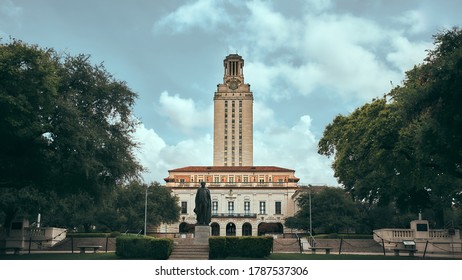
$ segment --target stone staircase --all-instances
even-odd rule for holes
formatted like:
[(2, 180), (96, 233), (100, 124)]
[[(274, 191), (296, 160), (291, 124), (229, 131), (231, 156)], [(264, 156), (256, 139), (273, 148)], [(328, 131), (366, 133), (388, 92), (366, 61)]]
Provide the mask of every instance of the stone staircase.
[(273, 240), (273, 253), (300, 253), (300, 246), (297, 238), (276, 238), (274, 239)]
[[(111, 237), (107, 239), (105, 238), (80, 238), (74, 237), (76, 238), (70, 238), (68, 237), (58, 243), (54, 246), (45, 250), (52, 251), (72, 251), (72, 249), (77, 252), (79, 251), (78, 246), (87, 245), (92, 245), (101, 246), (99, 252), (112, 251), (116, 251), (116, 239)], [(72, 247), (73, 244), (73, 249)], [(106, 247), (107, 244), (107, 249)]]
[(184, 239), (175, 239), (174, 243), (174, 247), (172, 252), (168, 260), (207, 260), (209, 257), (209, 249), (208, 245), (195, 245), (192, 240)]

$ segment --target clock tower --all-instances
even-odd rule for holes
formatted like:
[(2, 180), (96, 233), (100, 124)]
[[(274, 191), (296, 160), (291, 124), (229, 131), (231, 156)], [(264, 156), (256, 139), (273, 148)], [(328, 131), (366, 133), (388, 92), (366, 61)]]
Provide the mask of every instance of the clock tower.
[(244, 64), (242, 57), (236, 54), (230, 54), (224, 60), (224, 74), (223, 83), (217, 85), (217, 90), (214, 95), (214, 141), (213, 166), (253, 166), (253, 95), (250, 89), (250, 85), (244, 83), (244, 76), (243, 72)]

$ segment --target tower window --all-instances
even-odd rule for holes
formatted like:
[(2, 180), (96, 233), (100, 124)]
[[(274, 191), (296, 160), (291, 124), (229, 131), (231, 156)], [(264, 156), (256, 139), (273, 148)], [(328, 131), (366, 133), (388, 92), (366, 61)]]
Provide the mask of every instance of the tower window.
[(280, 201), (276, 201), (275, 204), (275, 214), (279, 214), (278, 215), (282, 214), (281, 207), (281, 203)]
[(264, 214), (262, 215), (266, 214), (266, 202), (264, 201), (260, 201), (260, 206), (259, 204), (260, 208), (260, 214)]
[(234, 212), (234, 201), (228, 201), (228, 212), (229, 214), (233, 214)]
[(216, 215), (218, 212), (218, 201), (212, 201), (212, 214)]
[(181, 204), (181, 214), (187, 214), (187, 201), (182, 201)]
[(244, 201), (244, 213), (245, 215), (249, 215), (250, 213), (250, 201)]

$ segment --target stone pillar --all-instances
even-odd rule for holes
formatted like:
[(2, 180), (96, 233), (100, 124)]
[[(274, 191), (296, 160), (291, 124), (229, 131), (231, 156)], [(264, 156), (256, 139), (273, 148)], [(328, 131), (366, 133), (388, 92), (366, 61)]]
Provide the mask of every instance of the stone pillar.
[(195, 226), (195, 233), (194, 244), (197, 245), (208, 245), (208, 241), (210, 234), (210, 227), (206, 225)]

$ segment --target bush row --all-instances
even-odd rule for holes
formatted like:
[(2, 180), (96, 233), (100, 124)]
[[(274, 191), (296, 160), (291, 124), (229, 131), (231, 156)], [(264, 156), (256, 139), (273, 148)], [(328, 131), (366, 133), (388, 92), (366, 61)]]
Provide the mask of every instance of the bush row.
[(116, 255), (123, 258), (133, 258), (148, 259), (163, 260), (168, 259), (173, 249), (173, 239), (163, 238), (159, 238), (139, 236), (124, 236), (126, 235), (117, 237), (116, 242)]
[(209, 255), (210, 259), (222, 259), (228, 257), (260, 258), (267, 256), (271, 253), (272, 248), (273, 244), (273, 237), (263, 237), (209, 237)]

